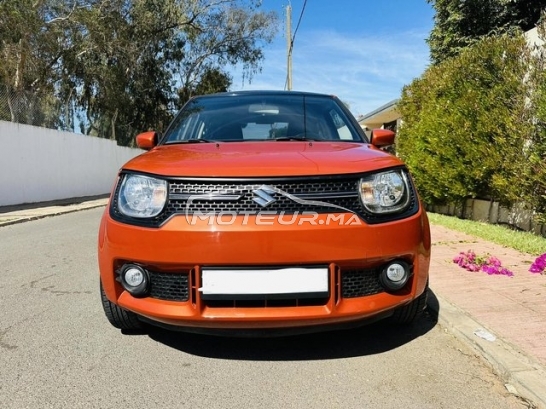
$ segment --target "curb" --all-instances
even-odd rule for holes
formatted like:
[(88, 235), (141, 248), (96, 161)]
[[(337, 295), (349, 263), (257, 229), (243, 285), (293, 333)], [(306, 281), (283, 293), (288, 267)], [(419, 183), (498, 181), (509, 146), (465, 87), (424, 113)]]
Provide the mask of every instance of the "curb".
[[(437, 313), (439, 324), (460, 340), (471, 347), (474, 351), (485, 359), (495, 373), (505, 382), (505, 386), (508, 391), (526, 402), (529, 408), (546, 409), (546, 368), (516, 348), (476, 321), (465, 312), (439, 295), (435, 294), (439, 304), (431, 303), (427, 306)], [(477, 336), (474, 332), (480, 328), (497, 338), (493, 341), (488, 341)]]
[(53, 216), (81, 211), (106, 206), (108, 199), (98, 199), (91, 201), (66, 205), (52, 206), (4, 213), (0, 213), (0, 227), (8, 226)]

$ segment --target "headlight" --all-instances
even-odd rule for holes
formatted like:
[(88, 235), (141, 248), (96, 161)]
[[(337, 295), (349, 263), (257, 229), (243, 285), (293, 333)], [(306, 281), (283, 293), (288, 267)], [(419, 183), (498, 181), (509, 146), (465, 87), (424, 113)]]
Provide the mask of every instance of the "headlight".
[(146, 176), (129, 174), (125, 176), (120, 187), (118, 197), (118, 208), (120, 212), (126, 216), (138, 218), (154, 217), (160, 213), (164, 207), (167, 196), (167, 185), (166, 181)]
[(363, 206), (369, 211), (376, 214), (387, 214), (402, 211), (408, 206), (410, 197), (407, 176), (402, 170), (394, 170), (370, 175), (361, 179), (359, 185), (360, 187), (359, 192)]

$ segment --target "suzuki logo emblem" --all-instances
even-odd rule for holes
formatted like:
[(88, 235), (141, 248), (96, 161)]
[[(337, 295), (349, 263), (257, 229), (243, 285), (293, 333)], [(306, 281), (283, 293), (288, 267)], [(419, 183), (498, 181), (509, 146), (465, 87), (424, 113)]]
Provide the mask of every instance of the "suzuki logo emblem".
[(272, 196), (276, 192), (272, 188), (266, 185), (262, 185), (261, 187), (253, 191), (254, 196), (252, 200), (261, 206), (266, 207), (277, 200)]

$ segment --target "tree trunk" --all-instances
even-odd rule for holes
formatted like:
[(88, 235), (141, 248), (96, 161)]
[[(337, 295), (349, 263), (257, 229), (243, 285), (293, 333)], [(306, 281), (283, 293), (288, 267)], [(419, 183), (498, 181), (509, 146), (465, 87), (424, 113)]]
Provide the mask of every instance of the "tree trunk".
[(111, 120), (111, 138), (109, 139), (116, 140), (115, 123), (117, 119), (118, 113), (119, 112), (117, 108), (116, 109)]

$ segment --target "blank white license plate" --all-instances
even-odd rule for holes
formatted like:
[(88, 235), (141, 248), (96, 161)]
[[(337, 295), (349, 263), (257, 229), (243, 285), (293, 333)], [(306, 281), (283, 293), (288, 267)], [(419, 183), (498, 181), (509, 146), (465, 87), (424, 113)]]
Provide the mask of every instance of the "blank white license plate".
[(203, 268), (202, 273), (202, 286), (200, 290), (205, 298), (226, 295), (268, 295), (299, 294), (303, 296), (328, 296), (328, 267), (317, 267), (315, 268), (292, 268), (270, 269), (225, 269)]

